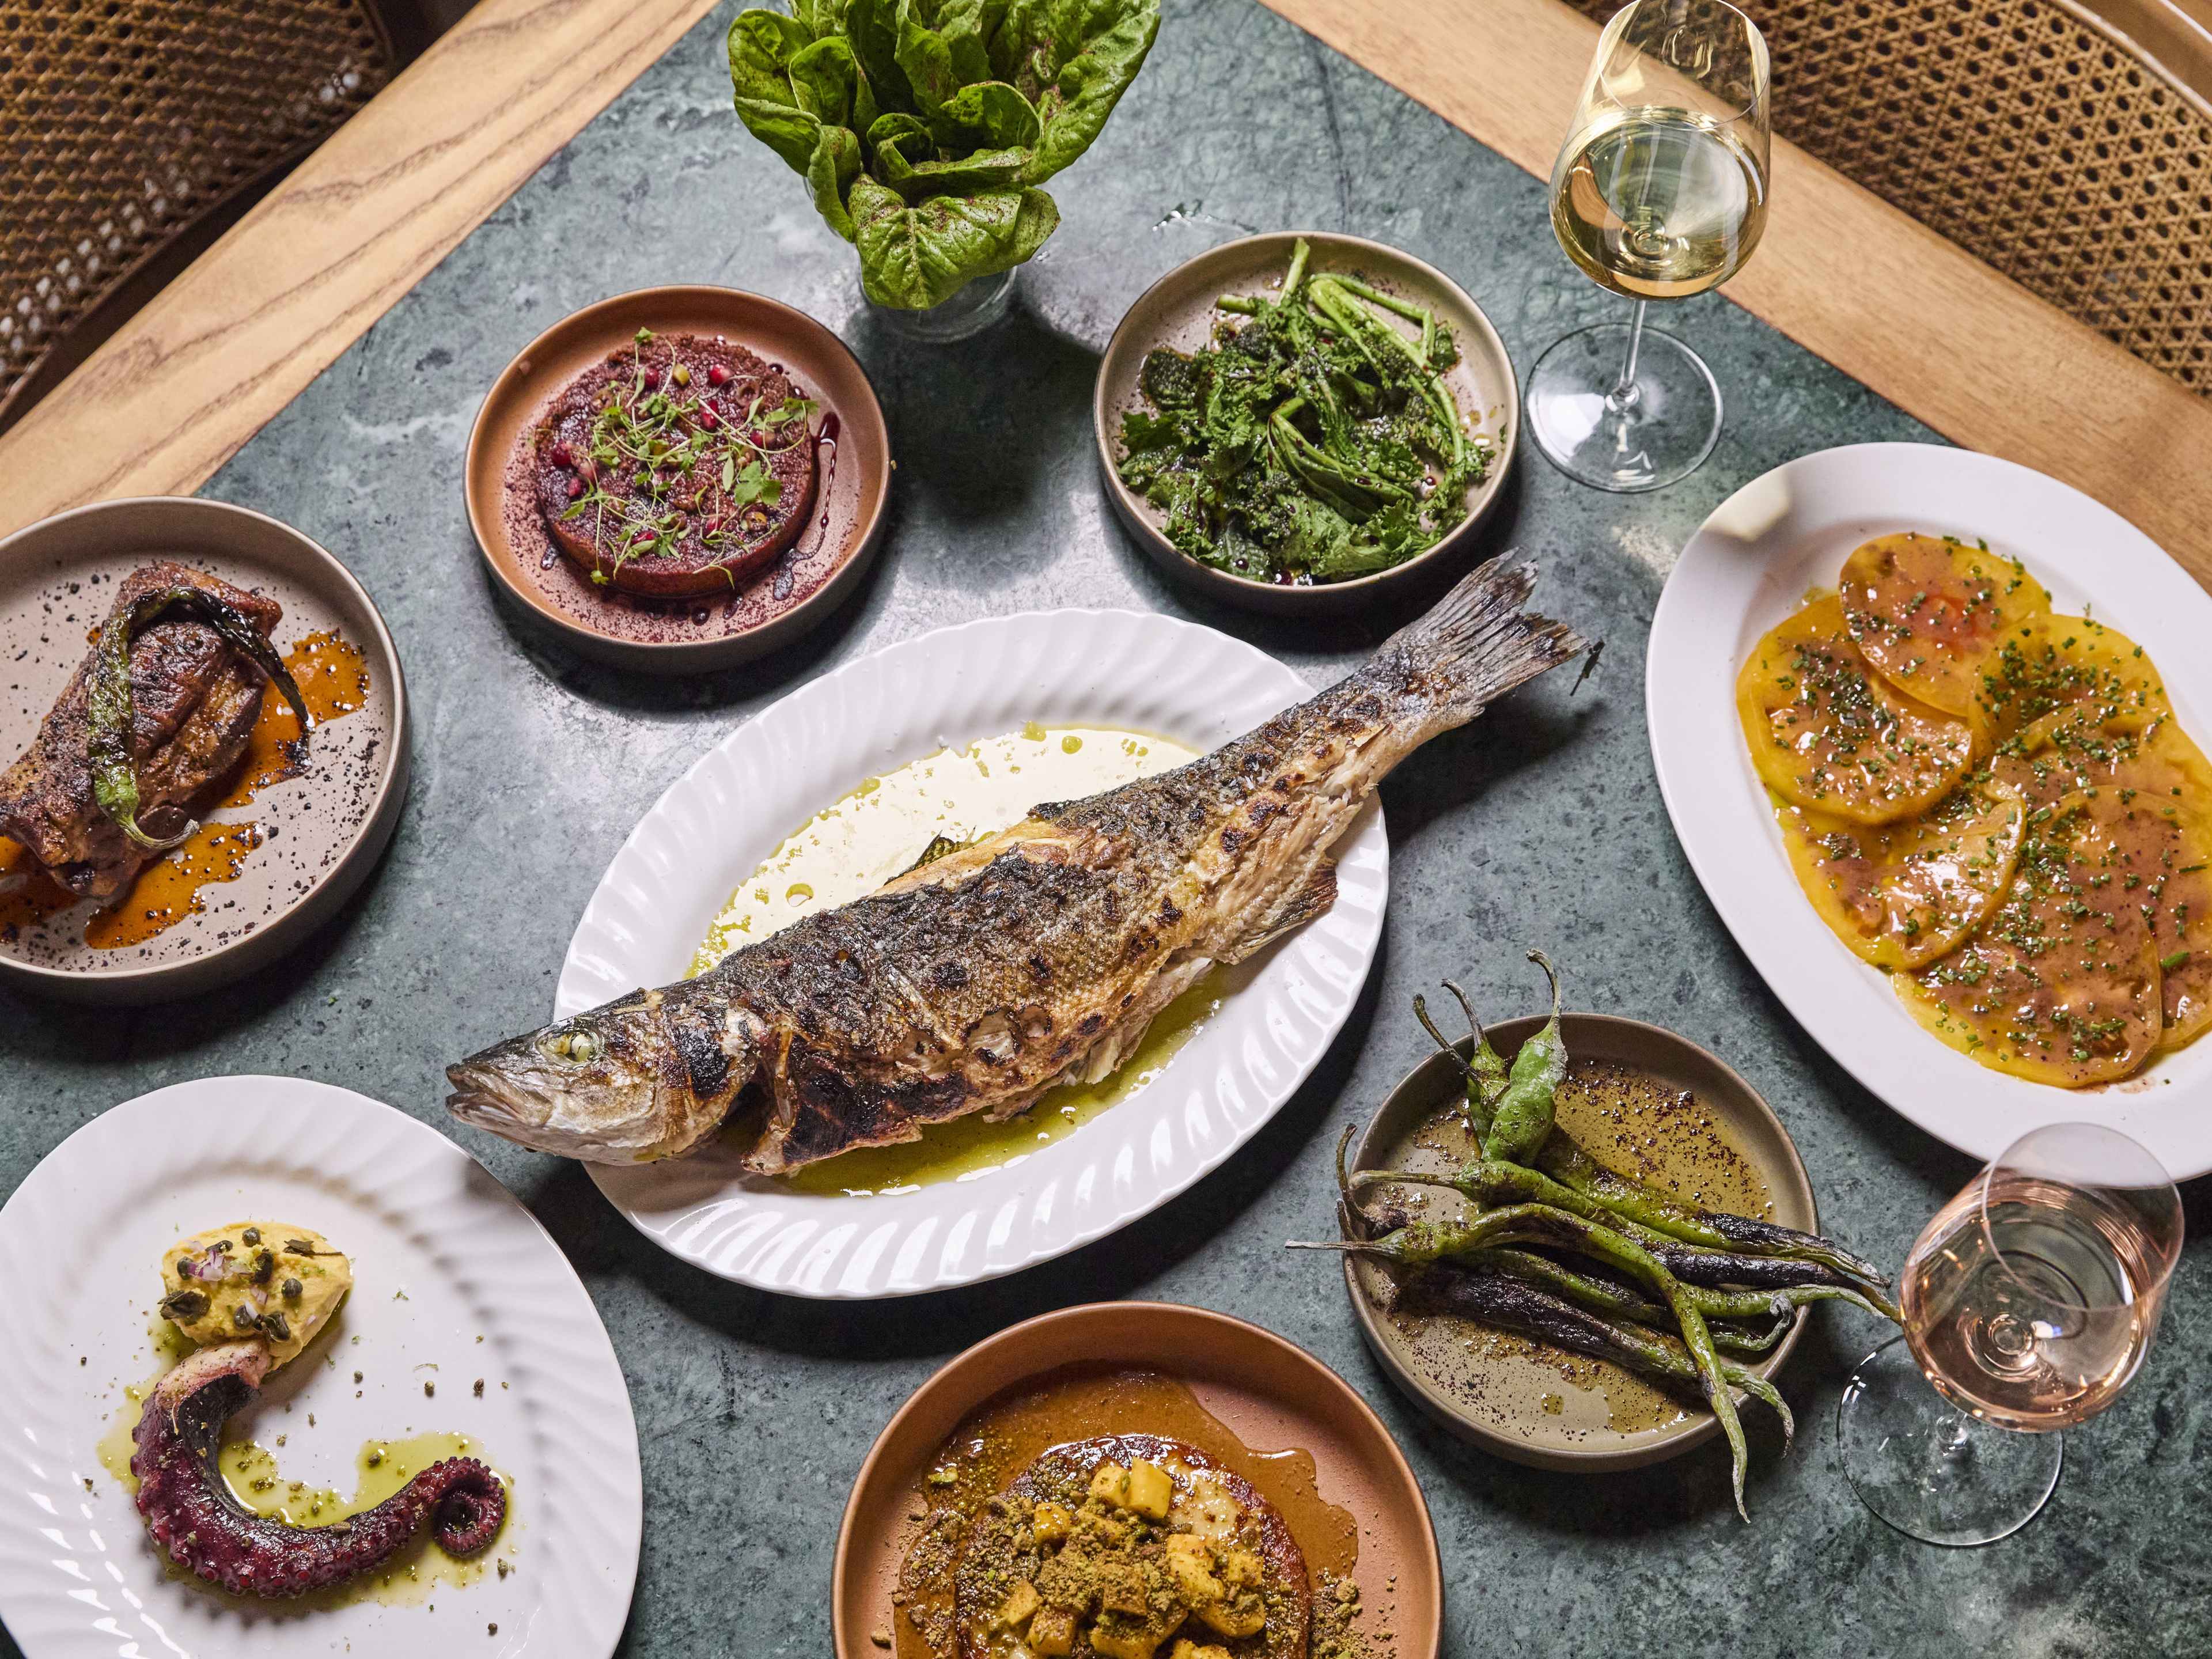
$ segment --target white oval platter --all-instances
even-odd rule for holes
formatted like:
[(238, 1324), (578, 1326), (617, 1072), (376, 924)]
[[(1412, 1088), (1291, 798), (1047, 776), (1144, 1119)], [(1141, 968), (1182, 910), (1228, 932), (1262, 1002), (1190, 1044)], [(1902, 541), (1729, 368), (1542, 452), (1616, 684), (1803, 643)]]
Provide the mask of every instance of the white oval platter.
[[(1388, 887), (1388, 844), (1379, 803), (1371, 802), (1339, 846), (1339, 896), (1331, 911), (1274, 948), (1154, 1079), (1060, 1141), (965, 1179), (874, 1195), (815, 1194), (740, 1170), (736, 1152), (717, 1142), (688, 1158), (635, 1166), (588, 1166), (602, 1191), (640, 1231), (676, 1255), (726, 1279), (772, 1291), (834, 1299), (898, 1296), (975, 1283), (1064, 1254), (1149, 1212), (1196, 1182), (1259, 1130), (1310, 1073), (1352, 1011), (1379, 942)], [(734, 889), (799, 825), (868, 779), (933, 751), (1040, 723), (1117, 727), (1164, 736), (1201, 751), (1220, 745), (1310, 693), (1296, 674), (1251, 646), (1206, 628), (1156, 615), (1065, 610), (983, 620), (941, 629), (855, 660), (787, 696), (718, 744), (663, 795), (614, 859), (575, 932), (557, 991), (556, 1018), (565, 1018), (643, 987), (676, 981)]]
[(2083, 1119), (2106, 1123), (2142, 1141), (2179, 1180), (2212, 1172), (2212, 1039), (2160, 1058), (2133, 1079), (2074, 1091), (2000, 1074), (1943, 1044), (1913, 1022), (1881, 972), (1854, 957), (1820, 920), (1793, 880), (1778, 828), (1746, 750), (1733, 700), (1738, 667), (1759, 636), (1799, 605), (1808, 586), (1833, 585), (1844, 557), (1865, 539), (1909, 529), (1986, 541), (1996, 554), (2018, 558), (2050, 588), (2060, 612), (2093, 614), (2136, 641), (2158, 665), (2183, 726), (2202, 744), (2212, 742), (2212, 596), (2133, 525), (2067, 484), (1995, 457), (1931, 445), (1869, 443), (1808, 454), (1763, 475), (1725, 501), (1692, 538), (1668, 581), (1654, 617), (1647, 660), (1647, 714), (1656, 771), (1679, 839), (1713, 904), (1776, 995), (1838, 1063), (1898, 1112), (1951, 1146), (1984, 1160), (2039, 1125)]
[[(388, 1106), (328, 1085), (284, 1077), (224, 1077), (173, 1085), (113, 1107), (42, 1159), (0, 1212), (0, 1278), (11, 1296), (10, 1337), (0, 1353), (0, 1615), (27, 1659), (113, 1659), (118, 1654), (226, 1659), (325, 1653), (379, 1659), (465, 1651), (484, 1659), (608, 1659), (621, 1636), (637, 1571), (643, 1502), (638, 1445), (625, 1381), (590, 1298), (556, 1244), (497, 1182), (446, 1137)], [(514, 1569), (411, 1594), (407, 1604), (241, 1601), (170, 1576), (126, 1492), (100, 1462), (97, 1448), (124, 1390), (155, 1370), (149, 1333), (165, 1249), (194, 1231), (257, 1217), (314, 1227), (351, 1256), (356, 1284), (333, 1324), (232, 1426), (266, 1447), (281, 1433), (283, 1476), (350, 1492), (362, 1443), (413, 1433), (462, 1432), (513, 1481), (513, 1509), (489, 1554)]]

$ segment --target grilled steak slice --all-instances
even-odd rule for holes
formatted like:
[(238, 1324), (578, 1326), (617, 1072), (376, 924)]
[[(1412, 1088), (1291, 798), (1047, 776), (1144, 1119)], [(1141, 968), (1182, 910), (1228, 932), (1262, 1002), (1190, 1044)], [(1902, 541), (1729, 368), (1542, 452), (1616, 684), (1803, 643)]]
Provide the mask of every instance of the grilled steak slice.
[(726, 592), (792, 543), (805, 522), (816, 489), (817, 465), (811, 405), (782, 368), (723, 338), (648, 335), (591, 369), (567, 386), (537, 432), (532, 472), (538, 501), (555, 544), (602, 585), (639, 594), (676, 596)]
[[(134, 715), (130, 743), (140, 791), (140, 822), (156, 834), (180, 828), (198, 803), (227, 779), (242, 756), (260, 708), (264, 676), (212, 629), (195, 620), (175, 617), (156, 621), (134, 641), (130, 665)], [(120, 890), (155, 854), (135, 845), (100, 811), (94, 795), (88, 757), (88, 689), (95, 653), (91, 649), (27, 749), (0, 779), (0, 833), (19, 842), (67, 889), (84, 897), (105, 898)], [(118, 584), (113, 614), (150, 590), (184, 586), (200, 587), (240, 610), (267, 635), (283, 616), (277, 603), (173, 562), (161, 561), (137, 569)]]

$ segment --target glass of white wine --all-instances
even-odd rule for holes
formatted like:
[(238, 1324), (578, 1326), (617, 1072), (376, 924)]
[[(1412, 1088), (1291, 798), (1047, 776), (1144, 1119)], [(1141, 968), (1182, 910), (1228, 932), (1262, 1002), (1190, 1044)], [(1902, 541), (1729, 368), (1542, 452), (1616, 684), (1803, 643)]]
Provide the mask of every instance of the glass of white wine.
[(2136, 1374), (2154, 1336), (2184, 1232), (2180, 1196), (2157, 1158), (2131, 1139), (2104, 1126), (2075, 1122), (2039, 1128), (2016, 1140), (1936, 1216), (1919, 1237), (1902, 1273), (1899, 1299), (1905, 1334), (1866, 1358), (1847, 1385), (1838, 1414), (1839, 1448), (1845, 1472), (1868, 1508), (1899, 1531), (1931, 1543), (1969, 1547), (2005, 1538), (2034, 1517), (2057, 1486), (2063, 1459), (2062, 1430), (2106, 1409)]
[(1722, 398), (1711, 369), (1687, 344), (1645, 324), (1649, 302), (1694, 295), (1728, 280), (1752, 254), (1765, 228), (1769, 158), (1769, 64), (1764, 37), (1747, 16), (1723, 0), (1635, 0), (1607, 24), (1551, 181), (1552, 226), (1568, 257), (1596, 283), (1637, 302), (1632, 319), (1587, 327), (1553, 343), (1530, 372), (1525, 398), (1528, 430), (1545, 455), (1573, 479), (1619, 493), (1658, 489), (1693, 471), (1710, 453), (1721, 431)]

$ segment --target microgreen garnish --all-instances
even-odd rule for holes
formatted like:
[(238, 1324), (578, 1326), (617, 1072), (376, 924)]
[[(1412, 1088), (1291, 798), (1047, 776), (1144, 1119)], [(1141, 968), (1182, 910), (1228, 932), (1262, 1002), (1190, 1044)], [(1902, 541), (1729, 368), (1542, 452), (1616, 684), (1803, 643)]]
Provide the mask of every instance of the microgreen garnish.
[(590, 459), (575, 469), (583, 489), (560, 514), (565, 523), (588, 520), (591, 541), (601, 556), (590, 574), (594, 583), (605, 586), (631, 561), (675, 557), (689, 538), (719, 561), (734, 556), (770, 527), (767, 510), (779, 504), (783, 490), (768, 462), (811, 441), (815, 402), (794, 394), (766, 409), (755, 393), (741, 410), (732, 406), (729, 374), (696, 376), (672, 361), (648, 362), (645, 349), (655, 339), (650, 329), (637, 330), (628, 374), (612, 383), (594, 416), (584, 448)]

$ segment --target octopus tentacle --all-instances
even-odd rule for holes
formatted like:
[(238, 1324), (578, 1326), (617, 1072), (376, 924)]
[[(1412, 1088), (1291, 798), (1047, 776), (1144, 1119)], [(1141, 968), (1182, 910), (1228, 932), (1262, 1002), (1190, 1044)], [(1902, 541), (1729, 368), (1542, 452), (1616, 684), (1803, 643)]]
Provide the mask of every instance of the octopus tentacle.
[(269, 1351), (260, 1341), (221, 1344), (200, 1350), (162, 1378), (149, 1399), (136, 1432), (131, 1468), (141, 1482), (136, 1503), (152, 1534), (179, 1566), (234, 1593), (287, 1598), (338, 1583), (379, 1566), (404, 1546), (428, 1520), (441, 1547), (457, 1556), (482, 1550), (498, 1534), (506, 1516), (506, 1492), (490, 1468), (472, 1458), (447, 1459), (416, 1474), (404, 1488), (371, 1510), (325, 1526), (303, 1528), (256, 1514), (240, 1503), (216, 1467), (223, 1425), (258, 1390), (271, 1364)]

